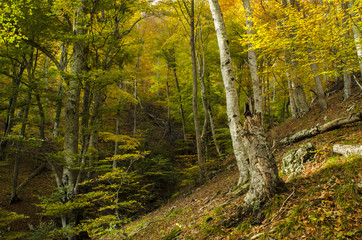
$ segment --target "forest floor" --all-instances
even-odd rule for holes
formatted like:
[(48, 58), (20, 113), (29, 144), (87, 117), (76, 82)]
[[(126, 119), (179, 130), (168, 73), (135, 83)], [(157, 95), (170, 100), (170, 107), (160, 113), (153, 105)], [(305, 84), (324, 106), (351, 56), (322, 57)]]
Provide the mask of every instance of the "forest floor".
[[(231, 219), (242, 205), (245, 191), (240, 191), (236, 186), (238, 175), (235, 159), (232, 155), (223, 163), (222, 172), (190, 192), (182, 193), (157, 210), (125, 226), (123, 230), (131, 239), (254, 239), (362, 239), (362, 170), (362, 160), (361, 156), (344, 157), (333, 154), (332, 149), (333, 143), (362, 145), (362, 123), (359, 122), (303, 140), (287, 146), (274, 145), (273, 151), (279, 167), (283, 155), (289, 151), (309, 142), (313, 144), (317, 150), (314, 159), (306, 164), (304, 169), (300, 176), (286, 184), (287, 190), (276, 195), (253, 216), (246, 217), (242, 219)], [(290, 120), (274, 128), (267, 133), (272, 145), (283, 137), (289, 136), (298, 131), (341, 117), (347, 116), (354, 112), (362, 112), (362, 96), (357, 94), (348, 101), (342, 102), (342, 91), (328, 98), (329, 109), (321, 113), (318, 106), (314, 105), (309, 113), (302, 118)], [(108, 239), (122, 239), (123, 234), (113, 235)], [(285, 180), (289, 176), (280, 176)]]
[[(153, 239), (362, 239), (362, 201), (361, 197), (362, 165), (361, 157), (345, 157), (333, 155), (332, 145), (337, 143), (362, 145), (362, 122), (351, 124), (287, 146), (281, 146), (276, 143), (285, 136), (289, 136), (298, 131), (341, 117), (362, 111), (362, 96), (356, 93), (349, 101), (341, 102), (343, 92), (339, 92), (328, 98), (329, 109), (321, 113), (316, 103), (307, 115), (299, 119), (289, 120), (269, 131), (268, 136), (279, 167), (283, 154), (308, 142), (314, 144), (317, 150), (314, 159), (306, 164), (303, 172), (299, 177), (286, 184), (286, 191), (275, 195), (266, 205), (262, 207), (259, 214), (241, 219), (229, 219), (237, 212), (243, 201), (245, 191), (240, 191), (236, 186), (238, 174), (234, 156), (230, 156), (222, 162), (218, 173), (202, 185), (190, 190), (184, 190), (160, 208), (126, 225), (123, 230), (131, 239), (140, 239), (144, 240)], [(18, 195), (22, 201), (15, 204), (10, 205), (10, 185), (14, 166), (10, 163), (0, 166), (0, 207), (29, 217), (15, 222), (11, 227), (13, 231), (29, 231), (29, 224), (36, 226), (45, 221), (39, 214), (41, 210), (35, 205), (40, 202), (39, 196), (49, 195), (55, 187), (54, 178), (49, 170), (45, 170), (31, 180)], [(20, 167), (19, 183), (26, 179), (31, 173), (36, 165), (34, 161), (28, 160), (35, 157), (35, 153), (28, 152), (22, 159)], [(123, 234), (114, 234), (109, 239), (122, 239)], [(280, 176), (285, 180), (289, 176)]]

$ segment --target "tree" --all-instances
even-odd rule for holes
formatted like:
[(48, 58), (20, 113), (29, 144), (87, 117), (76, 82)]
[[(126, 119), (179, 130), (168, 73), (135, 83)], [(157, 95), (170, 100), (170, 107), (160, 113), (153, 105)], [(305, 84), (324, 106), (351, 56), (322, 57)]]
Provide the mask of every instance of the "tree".
[[(226, 31), (219, 4), (217, 0), (209, 0), (210, 9), (213, 16), (217, 38), (219, 46), (221, 70), (225, 87), (225, 91), (227, 102), (227, 110), (230, 132), (232, 138), (234, 150), (240, 173), (240, 178), (239, 183), (243, 183), (248, 179), (250, 166), (251, 181), (250, 187), (244, 202), (247, 207), (256, 206), (264, 202), (278, 190), (282, 183), (278, 175), (278, 170), (276, 166), (275, 160), (268, 146), (266, 140), (261, 118), (261, 112), (254, 113), (252, 104), (248, 103), (245, 105), (244, 114), (245, 118), (244, 129), (242, 128), (238, 103), (238, 98), (236, 90)], [(245, 157), (245, 149), (247, 149), (250, 165)]]

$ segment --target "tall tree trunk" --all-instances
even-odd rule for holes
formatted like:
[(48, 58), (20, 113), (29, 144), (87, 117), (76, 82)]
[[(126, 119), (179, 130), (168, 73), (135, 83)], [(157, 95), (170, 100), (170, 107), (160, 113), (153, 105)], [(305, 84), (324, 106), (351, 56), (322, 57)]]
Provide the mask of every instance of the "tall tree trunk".
[[(19, 139), (17, 143), (17, 147), (14, 165), (14, 170), (12, 182), (11, 195), (10, 203), (12, 204), (18, 202), (19, 200), (18, 196), (17, 195), (17, 191), (18, 177), (20, 161), (20, 156), (22, 148), (22, 141), (25, 139)], [(22, 124), (20, 132), (20, 136), (25, 137), (26, 126), (28, 118), (29, 107), (31, 102), (31, 94), (30, 89), (28, 94), (27, 101), (27, 102), (23, 112)]]
[[(140, 65), (140, 53), (137, 54), (136, 72), (134, 84), (134, 97), (137, 101), (138, 97), (138, 77)], [(136, 136), (137, 128), (137, 103), (135, 103), (134, 106), (134, 112), (133, 116), (134, 120), (133, 132), (133, 136)]]
[(319, 105), (322, 111), (326, 110), (327, 108), (326, 96), (324, 91), (322, 81), (321, 76), (322, 75), (318, 74), (318, 66), (316, 62), (315, 63), (316, 59), (314, 53), (312, 49), (308, 49), (309, 55), (310, 53), (310, 58), (312, 62), (310, 66), (313, 74), (314, 74), (315, 89), (317, 96)]
[(292, 82), (292, 86), (294, 99), (295, 104), (298, 117), (302, 117), (303, 116), (310, 110), (308, 105), (303, 87), (300, 83), (299, 84), (297, 79), (297, 82)]
[(352, 11), (351, 15), (352, 19), (352, 30), (355, 44), (356, 48), (356, 51), (359, 63), (359, 67), (361, 76), (362, 78), (362, 45), (361, 38), (362, 40), (361, 34), (361, 30), (359, 29), (358, 28), (356, 24), (357, 20), (359, 22), (361, 21), (360, 17), (356, 18), (356, 13), (354, 10), (354, 5), (356, 1), (354, 0), (350, 0), (348, 3), (348, 8)]
[[(167, 79), (166, 81), (166, 86), (167, 102), (167, 130), (168, 134), (171, 134), (172, 130), (171, 125), (171, 113), (170, 98), (169, 83)], [(169, 70), (168, 71), (169, 73)]]
[[(72, 72), (75, 76), (68, 79), (68, 84), (66, 92), (65, 117), (64, 126), (65, 124), (64, 145), (64, 156), (65, 166), (63, 167), (62, 182), (64, 187), (63, 198), (63, 202), (71, 200), (74, 196), (74, 191), (76, 180), (74, 173), (72, 169), (76, 162), (78, 152), (79, 124), (79, 109), (80, 87), (79, 78), (82, 78), (82, 74), (88, 70), (87, 61), (87, 48), (83, 36), (86, 34), (85, 23), (86, 8), (87, 0), (81, 0), (79, 8), (77, 10), (73, 31), (75, 35), (76, 39), (73, 44), (73, 63)], [(68, 215), (70, 216), (63, 215), (62, 218), (63, 228), (67, 228), (74, 216)], [(74, 239), (74, 235), (72, 233), (68, 233), (68, 239), (70, 240)]]
[(40, 119), (39, 126), (39, 137), (44, 140), (45, 138), (45, 115), (43, 107), (41, 101), (40, 95), (38, 92), (36, 95), (37, 104), (39, 112)]
[[(231, 135), (236, 158), (237, 158), (239, 169), (243, 175), (249, 177), (249, 165), (247, 159), (244, 157), (245, 153), (244, 148), (248, 149), (248, 154), (250, 161), (250, 169), (251, 177), (250, 188), (244, 200), (246, 207), (257, 206), (257, 202), (264, 202), (275, 193), (282, 182), (279, 178), (275, 160), (269, 148), (265, 137), (265, 133), (262, 124), (260, 111), (254, 114), (253, 107), (250, 103), (245, 105), (245, 125), (244, 130), (241, 126), (238, 100), (229, 49), (226, 32), (218, 0), (208, 0), (213, 17), (219, 46), (220, 54), (221, 67), (227, 101), (227, 111)], [(239, 183), (243, 183), (243, 179), (239, 179)]]
[(205, 76), (205, 70), (206, 66), (204, 48), (203, 44), (202, 31), (202, 26), (199, 33), (199, 37), (201, 48), (201, 59), (197, 58), (198, 62), (198, 73), (201, 89), (202, 105), (203, 103), (204, 113), (205, 115), (203, 129), (201, 136), (203, 140), (206, 134), (208, 123), (208, 119), (210, 122), (210, 124), (212, 136), (216, 150), (218, 154), (218, 156), (221, 156), (221, 153), (219, 145), (217, 141), (217, 139), (215, 131), (215, 126), (213, 117), (209, 100), (207, 96), (206, 89), (205, 80), (204, 82)]
[[(179, 105), (181, 116), (182, 126), (184, 141), (185, 146), (183, 147), (187, 148), (187, 142), (186, 127), (185, 116), (183, 106), (183, 104), (181, 90), (178, 79), (177, 74), (176, 65), (172, 66), (173, 72), (174, 77), (178, 94), (179, 101)], [(175, 61), (174, 57), (173, 60)]]
[[(53, 133), (53, 137), (57, 137), (58, 135), (60, 119), (63, 101), (63, 79), (60, 79), (59, 81), (56, 104), (56, 113), (54, 121)], [(62, 47), (61, 55), (59, 63), (61, 69), (66, 69), (68, 64), (68, 58), (67, 47), (63, 42)]]
[[(344, 92), (343, 99), (346, 100), (351, 96), (352, 89), (352, 85), (351, 74), (348, 70), (346, 66), (347, 63), (348, 65), (348, 61), (347, 56), (344, 56), (343, 71)], [(349, 37), (349, 32), (346, 31), (343, 35), (344, 41), (346, 43), (348, 42), (350, 35)], [(345, 28), (347, 28), (347, 16), (344, 16), (342, 20), (342, 26)], [(346, 11), (348, 11), (348, 7), (347, 2), (342, 2), (342, 8)]]
[[(263, 102), (261, 85), (260, 80), (258, 74), (257, 58), (255, 50), (253, 45), (250, 41), (250, 43), (248, 43), (248, 61), (250, 69), (253, 91), (254, 107), (256, 112), (261, 112), (263, 117)], [(254, 35), (253, 24), (252, 18), (253, 18), (252, 10), (250, 2), (250, 0), (243, 0), (243, 3), (246, 15), (246, 31), (250, 38)]]
[(22, 65), (18, 71), (18, 73), (15, 69), (14, 74), (12, 81), (11, 91), (11, 95), (9, 99), (9, 105), (5, 122), (4, 129), (3, 137), (0, 144), (0, 161), (5, 160), (5, 156), (6, 156), (5, 152), (8, 141), (7, 138), (8, 135), (11, 131), (13, 124), (16, 105), (17, 100), (20, 86), (21, 82), (20, 79), (25, 69)]
[[(260, 113), (247, 112), (245, 115), (244, 130), (243, 136), (245, 146), (248, 150), (248, 154), (250, 163), (251, 178), (249, 191), (248, 192), (244, 199), (244, 204), (247, 206), (260, 206), (260, 204), (268, 200), (283, 186), (283, 182), (279, 177), (276, 162), (267, 142), (264, 129), (262, 123)], [(248, 109), (253, 109), (250, 105)]]
[(218, 0), (209, 0), (210, 9), (213, 17), (219, 47), (220, 55), (220, 59), (221, 69), (226, 96), (227, 111), (229, 126), (234, 152), (239, 170), (240, 174), (238, 183), (241, 184), (245, 183), (249, 178), (249, 166), (248, 159), (245, 157), (246, 155), (242, 137), (242, 132), (241, 119), (239, 107), (238, 98), (236, 87), (235, 80), (233, 72), (231, 59), (227, 36), (225, 26), (222, 15)]
[(198, 95), (197, 82), (197, 66), (196, 59), (195, 36), (195, 21), (194, 12), (195, 14), (194, 7), (194, 0), (191, 0), (190, 19), (190, 35), (191, 57), (192, 61), (193, 83), (193, 97), (192, 102), (193, 114), (195, 131), (196, 145), (197, 150), (198, 162), (200, 172), (200, 176), (203, 177), (203, 171), (204, 159), (202, 153), (202, 149), (200, 129), (198, 115), (197, 99)]

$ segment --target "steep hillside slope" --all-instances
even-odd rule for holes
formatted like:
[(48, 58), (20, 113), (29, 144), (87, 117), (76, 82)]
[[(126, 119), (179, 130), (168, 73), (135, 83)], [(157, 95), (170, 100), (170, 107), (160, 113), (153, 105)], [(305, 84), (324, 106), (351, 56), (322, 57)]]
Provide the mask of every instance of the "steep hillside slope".
[[(362, 111), (362, 100), (361, 95), (356, 95), (348, 101), (341, 102), (342, 93), (331, 96), (328, 100), (329, 109), (321, 113), (318, 107), (314, 106), (307, 115), (300, 119), (291, 120), (271, 130), (268, 135), (275, 147), (273, 150), (279, 166), (283, 155), (290, 150), (308, 142), (316, 146), (316, 153), (312, 161), (305, 164), (304, 169), (300, 176), (286, 184), (288, 190), (275, 196), (259, 211), (250, 216), (246, 216), (240, 211), (245, 191), (236, 187), (238, 173), (232, 156), (227, 159), (226, 163), (231, 163), (223, 172), (192, 192), (178, 196), (159, 209), (125, 226), (124, 233), (111, 236), (112, 239), (124, 239), (125, 235), (132, 239), (271, 239), (313, 239), (362, 239), (361, 227), (362, 217), (362, 160), (361, 156), (344, 157), (335, 155), (331, 150), (334, 143), (362, 145), (362, 122), (351, 124), (287, 146), (281, 146), (278, 142), (281, 138), (307, 128), (344, 116)], [(287, 176), (282, 176), (285, 181)]]

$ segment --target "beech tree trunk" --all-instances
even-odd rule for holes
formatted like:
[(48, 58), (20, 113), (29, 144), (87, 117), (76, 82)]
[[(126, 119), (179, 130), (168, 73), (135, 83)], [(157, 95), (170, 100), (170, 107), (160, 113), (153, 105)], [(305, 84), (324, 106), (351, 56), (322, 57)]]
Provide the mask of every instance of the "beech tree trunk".
[(318, 66), (314, 59), (316, 59), (312, 49), (308, 49), (309, 55), (310, 53), (310, 58), (312, 62), (310, 66), (313, 73), (315, 74), (314, 79), (315, 85), (315, 89), (317, 96), (319, 105), (322, 111), (326, 110), (327, 108), (326, 96), (323, 87), (322, 80), (320, 74), (318, 74)]
[[(79, 8), (77, 10), (73, 31), (76, 39), (73, 44), (73, 63), (72, 72), (75, 76), (67, 80), (68, 84), (66, 92), (65, 116), (64, 121), (65, 126), (64, 143), (64, 157), (65, 165), (63, 168), (62, 179), (62, 183), (64, 187), (63, 198), (63, 203), (70, 200), (74, 197), (75, 191), (74, 193), (75, 188), (76, 178), (74, 171), (72, 169), (76, 163), (78, 151), (79, 125), (79, 109), (80, 87), (80, 83), (79, 78), (83, 78), (82, 74), (88, 70), (87, 61), (87, 47), (82, 36), (86, 34), (85, 23), (86, 6), (87, 2), (86, 0), (81, 0)], [(74, 216), (68, 215), (62, 215), (62, 222), (63, 228), (67, 228)], [(72, 233), (68, 233), (68, 240), (74, 239), (74, 235)]]
[(246, 155), (243, 142), (241, 119), (239, 107), (237, 91), (235, 81), (230, 54), (229, 46), (224, 22), (218, 0), (209, 0), (209, 4), (211, 12), (213, 17), (218, 43), (220, 54), (220, 59), (221, 69), (226, 96), (227, 110), (228, 120), (229, 126), (234, 152), (239, 170), (240, 175), (238, 183), (241, 184), (245, 183), (249, 178), (249, 163), (247, 158), (245, 157)]
[(303, 139), (312, 137), (324, 132), (326, 132), (340, 127), (344, 125), (352, 123), (361, 121), (362, 119), (362, 112), (355, 114), (351, 114), (350, 116), (346, 117), (342, 117), (331, 121), (324, 124), (317, 125), (311, 128), (307, 129), (305, 129), (294, 134), (292, 136), (286, 137), (280, 140), (281, 145), (282, 144), (289, 144), (303, 140)]
[(358, 155), (362, 156), (362, 145), (350, 145), (334, 144), (332, 150), (333, 148), (333, 152), (346, 156), (353, 155)]
[(271, 198), (283, 185), (283, 181), (279, 178), (277, 166), (273, 155), (271, 152), (265, 136), (265, 132), (262, 123), (260, 113), (247, 113), (245, 116), (243, 138), (245, 147), (248, 149), (248, 153), (250, 164), (250, 170), (251, 174), (250, 187), (248, 192), (244, 199), (244, 204), (247, 206), (258, 206)]
[[(12, 182), (11, 195), (10, 202), (11, 204), (15, 203), (19, 201), (19, 199), (17, 195), (18, 175), (19, 171), (20, 160), (20, 156), (22, 148), (22, 143), (23, 139), (19, 139), (17, 143), (17, 147), (14, 165), (14, 170)], [(22, 123), (21, 127), (20, 134), (23, 138), (25, 137), (26, 125), (28, 119), (29, 105), (30, 107), (31, 98), (31, 94), (30, 89), (27, 98), (27, 103), (25, 107), (23, 112)]]
[(22, 66), (21, 66), (19, 70), (14, 70), (11, 89), (11, 95), (9, 99), (9, 105), (5, 122), (4, 127), (3, 137), (0, 143), (0, 161), (5, 160), (5, 155), (6, 147), (8, 142), (7, 137), (9, 133), (10, 133), (13, 126), (14, 117), (17, 99), (21, 82), (20, 79), (26, 67)]
[(197, 82), (198, 82), (196, 57), (195, 34), (195, 21), (194, 12), (195, 14), (194, 7), (194, 0), (191, 0), (190, 19), (190, 36), (191, 56), (192, 62), (193, 84), (193, 97), (192, 102), (193, 114), (195, 133), (196, 147), (197, 152), (198, 162), (200, 172), (200, 176), (202, 179), (203, 175), (203, 166), (205, 162), (204, 159), (202, 152), (202, 147), (200, 129), (198, 115), (198, 106), (197, 102), (198, 94), (198, 86)]
[(361, 34), (361, 30), (357, 28), (356, 21), (361, 21), (360, 17), (358, 18), (356, 18), (356, 14), (353, 10), (353, 5), (355, 2), (355, 0), (352, 0), (348, 2), (348, 8), (353, 11), (352, 12), (351, 14), (352, 20), (352, 31), (356, 48), (356, 51), (359, 63), (360, 73), (362, 77), (362, 45), (361, 38), (362, 40)]
[[(256, 112), (261, 112), (263, 117), (263, 104), (262, 91), (260, 81), (258, 74), (257, 58), (253, 43), (248, 43), (248, 61), (250, 69), (253, 91), (254, 107)], [(253, 24), (252, 18), (253, 18), (252, 8), (251, 7), (250, 0), (243, 0), (243, 3), (246, 15), (246, 29), (247, 35), (252, 36), (254, 35)]]

